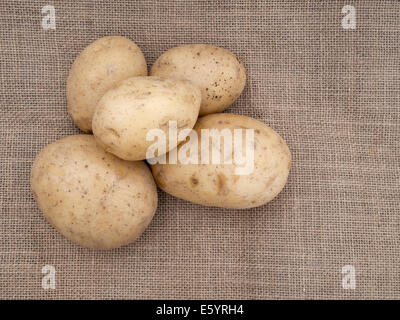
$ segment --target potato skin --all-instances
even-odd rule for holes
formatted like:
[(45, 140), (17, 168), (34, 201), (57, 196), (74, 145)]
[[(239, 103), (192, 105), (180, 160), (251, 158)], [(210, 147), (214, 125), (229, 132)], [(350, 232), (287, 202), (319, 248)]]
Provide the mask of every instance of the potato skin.
[[(200, 151), (202, 129), (229, 129), (232, 133), (234, 129), (254, 129), (254, 171), (248, 175), (235, 175), (235, 164), (180, 164), (158, 164), (152, 165), (152, 172), (158, 186), (169, 194), (188, 201), (207, 206), (213, 206), (226, 208), (241, 209), (260, 206), (272, 200), (283, 188), (287, 180), (291, 163), (291, 154), (285, 142), (273, 129), (254, 119), (243, 116), (231, 114), (214, 114), (200, 117), (194, 128), (199, 137), (198, 143)], [(184, 145), (180, 144), (178, 150)]]
[(126, 38), (118, 36), (108, 36), (99, 39), (93, 42), (82, 51), (76, 59), (71, 68), (67, 81), (67, 94), (68, 112), (78, 127), (83, 131), (88, 133), (92, 131), (91, 124), (94, 110), (97, 103), (107, 90), (111, 88), (120, 81), (135, 76), (147, 76), (147, 65), (144, 55), (138, 46), (133, 42)]
[(165, 131), (168, 146), (167, 151), (176, 147), (176, 142), (169, 143), (168, 136), (169, 120), (177, 121), (178, 132), (186, 128), (192, 129), (197, 119), (201, 100), (201, 94), (199, 89), (187, 80), (165, 79), (157, 77), (135, 77), (122, 81), (119, 86), (108, 91), (101, 99), (95, 111), (93, 119), (93, 132), (98, 143), (107, 151), (112, 153), (125, 160), (141, 160), (146, 159), (146, 151), (154, 142), (145, 140), (148, 130), (157, 128)]
[(162, 54), (156, 61), (151, 68), (150, 75), (190, 80), (200, 88), (202, 93), (202, 101), (199, 115), (201, 116), (222, 111), (228, 108), (238, 97), (244, 89), (246, 81), (246, 73), (243, 65), (234, 54), (225, 49), (211, 45), (205, 44), (190, 44), (176, 47), (169, 50)]
[(128, 244), (140, 236), (150, 222), (156, 210), (157, 204), (157, 196), (156, 187), (150, 171), (144, 162), (130, 162), (124, 161), (106, 152), (96, 144), (92, 135), (74, 135), (59, 140), (47, 146), (39, 153), (34, 162), (31, 172), (31, 187), (35, 198), (46, 219), (62, 234), (67, 238), (80, 245), (88, 248), (103, 249), (112, 249)]

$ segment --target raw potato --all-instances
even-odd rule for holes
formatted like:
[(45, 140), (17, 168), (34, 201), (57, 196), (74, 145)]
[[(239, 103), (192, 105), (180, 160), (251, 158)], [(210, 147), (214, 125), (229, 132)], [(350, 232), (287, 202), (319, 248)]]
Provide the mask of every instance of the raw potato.
[(164, 79), (157, 77), (135, 77), (124, 81), (117, 87), (108, 91), (101, 99), (95, 111), (93, 119), (93, 132), (98, 143), (107, 151), (112, 153), (125, 160), (141, 160), (146, 159), (146, 152), (149, 146), (155, 143), (155, 141), (146, 141), (146, 136), (150, 129), (160, 129), (165, 133), (167, 145), (166, 152), (176, 147), (177, 143), (168, 139), (169, 134), (169, 121), (176, 121), (178, 131), (193, 128), (197, 119), (201, 100), (200, 90), (190, 82), (186, 80)]
[(35, 198), (41, 210), (49, 222), (63, 235), (74, 242), (88, 248), (105, 249), (116, 248), (127, 244), (139, 237), (151, 221), (157, 206), (157, 196), (156, 187), (150, 171), (144, 162), (130, 162), (124, 161), (106, 152), (97, 145), (92, 135), (74, 135), (59, 140), (45, 147), (36, 158), (31, 171), (31, 187)]
[[(244, 116), (229, 114), (214, 114), (199, 118), (194, 129), (199, 137), (198, 145), (200, 151), (201, 141), (200, 129), (216, 129), (220, 131), (225, 128), (231, 131), (233, 137), (233, 129), (254, 129), (254, 171), (247, 175), (235, 175), (236, 164), (179, 164), (156, 164), (152, 166), (153, 175), (159, 187), (174, 196), (202, 205), (241, 209), (259, 206), (271, 201), (284, 187), (289, 173), (291, 161), (291, 154), (284, 140), (272, 129), (257, 120)], [(177, 151), (182, 148), (184, 144), (180, 144)], [(243, 145), (245, 142), (245, 136), (243, 132)], [(221, 160), (223, 153), (221, 147)], [(236, 167), (243, 167), (242, 164)]]
[(135, 76), (147, 76), (147, 65), (143, 54), (139, 47), (133, 42), (123, 37), (117, 36), (107, 36), (99, 39), (92, 43), (84, 49), (76, 59), (71, 68), (67, 82), (67, 92), (68, 112), (79, 128), (85, 132), (91, 132), (91, 122), (95, 107), (97, 103), (107, 90), (111, 88), (122, 80)]
[(192, 44), (176, 47), (171, 49), (162, 54), (155, 62), (150, 71), (150, 75), (183, 79), (188, 79), (197, 85), (202, 90), (202, 101), (199, 115), (203, 115), (220, 112), (226, 109), (236, 100), (243, 90), (245, 86), (246, 78), (245, 70), (242, 64), (234, 54), (227, 50), (219, 47), (205, 44)]

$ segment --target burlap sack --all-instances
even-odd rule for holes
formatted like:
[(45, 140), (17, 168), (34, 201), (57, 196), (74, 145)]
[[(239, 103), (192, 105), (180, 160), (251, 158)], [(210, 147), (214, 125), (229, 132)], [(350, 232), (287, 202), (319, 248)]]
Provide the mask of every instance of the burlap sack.
[[(375, 298), (400, 298), (399, 169), (400, 145), (400, 3), (396, 1), (156, 1), (49, 1), (56, 9), (56, 29), (43, 29), (41, 8), (47, 3), (38, 1), (2, 1), (0, 5), (1, 87), (0, 148), (1, 172), (0, 197), (1, 211), (0, 234), (0, 298), (78, 299), (83, 298), (127, 299), (166, 298), (196, 299), (233, 298), (257, 299), (276, 298), (312, 299)], [(118, 250), (101, 252), (81, 248), (66, 240), (45, 221), (30, 192), (29, 173), (33, 159), (44, 146), (62, 137), (79, 132), (67, 114), (65, 87), (68, 71), (77, 54), (92, 41), (105, 35), (123, 35), (136, 42), (144, 52), (150, 66), (164, 50), (185, 43), (210, 43), (226, 48), (237, 54), (247, 69), (248, 79), (245, 91), (227, 111), (254, 117), (272, 127), (285, 138), (293, 154), (293, 165), (286, 188), (273, 202), (255, 209), (240, 211), (201, 207), (159, 192), (159, 208), (151, 225), (137, 242)], [(56, 289), (42, 289), (42, 267), (46, 265), (54, 266), (56, 271)], [(351, 4), (356, 10), (356, 29), (344, 29), (342, 7)]]

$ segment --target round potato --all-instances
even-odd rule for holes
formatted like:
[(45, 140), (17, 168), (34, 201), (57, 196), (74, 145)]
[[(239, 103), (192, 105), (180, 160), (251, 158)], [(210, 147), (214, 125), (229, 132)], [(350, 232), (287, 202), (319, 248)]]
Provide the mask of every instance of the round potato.
[(112, 153), (125, 160), (142, 160), (147, 158), (146, 154), (149, 146), (153, 144), (152, 139), (147, 135), (159, 129), (165, 134), (165, 149), (164, 153), (176, 147), (178, 142), (169, 139), (169, 131), (174, 121), (178, 135), (182, 130), (193, 128), (197, 119), (201, 100), (200, 90), (189, 81), (185, 80), (167, 79), (156, 77), (135, 77), (122, 81), (119, 86), (108, 91), (101, 99), (95, 111), (93, 119), (93, 132), (99, 144), (107, 151)]
[[(283, 188), (287, 180), (291, 163), (291, 154), (285, 142), (273, 129), (254, 119), (244, 116), (229, 114), (214, 114), (199, 118), (194, 128), (193, 134), (187, 142), (178, 146), (178, 160), (176, 164), (169, 162), (165, 164), (156, 163), (152, 165), (152, 172), (159, 187), (171, 195), (202, 205), (241, 209), (259, 206), (271, 201)], [(214, 162), (213, 157), (216, 155), (220, 157)], [(203, 156), (204, 150), (209, 150), (207, 155)], [(187, 145), (195, 146), (192, 150)], [(194, 156), (189, 153), (194, 150)], [(186, 155), (191, 161), (187, 161)]]
[(202, 93), (202, 100), (199, 115), (205, 115), (220, 112), (228, 108), (238, 97), (244, 89), (246, 80), (246, 75), (245, 70), (242, 64), (234, 54), (227, 50), (219, 47), (205, 44), (190, 44), (173, 48), (167, 51), (160, 56), (153, 65), (150, 71), (150, 75), (190, 80), (200, 88)]
[(74, 242), (85, 247), (99, 249), (111, 249), (125, 245), (133, 241), (141, 235), (150, 222), (156, 210), (157, 204), (157, 197), (156, 186), (147, 165), (143, 162), (130, 162), (124, 161), (106, 152), (97, 145), (92, 135), (74, 135), (59, 140), (47, 146), (39, 153), (34, 162), (31, 172), (31, 187), (35, 198), (46, 219), (63, 235)]
[(79, 128), (85, 132), (91, 132), (91, 123), (95, 107), (97, 103), (106, 91), (122, 80), (135, 76), (143, 76), (147, 75), (147, 65), (143, 54), (139, 47), (133, 42), (123, 37), (115, 36), (108, 36), (97, 40), (85, 48), (76, 59), (71, 68), (67, 81), (67, 93), (68, 111), (70, 115)]

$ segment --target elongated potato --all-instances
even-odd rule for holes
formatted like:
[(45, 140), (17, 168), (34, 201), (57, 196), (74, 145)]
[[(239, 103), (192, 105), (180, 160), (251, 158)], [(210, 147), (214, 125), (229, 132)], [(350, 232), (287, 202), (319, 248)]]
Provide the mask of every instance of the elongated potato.
[(130, 162), (124, 161), (106, 152), (96, 144), (92, 135), (74, 135), (59, 140), (47, 146), (39, 153), (34, 162), (31, 172), (31, 187), (35, 198), (46, 219), (63, 235), (74, 242), (88, 248), (105, 249), (116, 248), (127, 244), (139, 237), (151, 221), (157, 206), (157, 196), (156, 187), (150, 171), (144, 162)]
[[(159, 187), (171, 195), (202, 205), (241, 209), (259, 206), (271, 201), (283, 189), (289, 173), (291, 162), (291, 154), (285, 142), (273, 129), (254, 119), (244, 116), (229, 114), (212, 114), (199, 119), (194, 128), (197, 135), (193, 136), (197, 156), (191, 156), (188, 147), (192, 142), (192, 137), (185, 143), (178, 145), (178, 164), (152, 164), (152, 172)], [(219, 140), (213, 140), (205, 135), (206, 131), (212, 138), (211, 129), (221, 134), (223, 138)], [(240, 161), (235, 144), (237, 140), (237, 146), (242, 146), (243, 163)], [(230, 144), (225, 145), (225, 138), (228, 142), (229, 134), (232, 139)], [(203, 150), (208, 150), (208, 156), (202, 157)], [(219, 156), (219, 162), (212, 159), (214, 155)], [(237, 132), (242, 140), (234, 139)], [(252, 131), (255, 139), (250, 139)], [(222, 135), (224, 129), (226, 135)], [(192, 159), (190, 163), (187, 159)]]
[(95, 106), (106, 91), (114, 86), (122, 80), (135, 76), (147, 76), (147, 65), (143, 54), (139, 47), (133, 42), (126, 38), (118, 36), (109, 36), (98, 39), (85, 48), (75, 60), (70, 71), (67, 82), (67, 92), (68, 112), (79, 128), (85, 132), (92, 132), (91, 124)]
[(234, 54), (227, 50), (222, 48), (206, 44), (192, 44), (175, 47), (162, 54), (156, 61), (151, 68), (150, 75), (190, 80), (200, 88), (202, 93), (202, 100), (199, 115), (203, 115), (220, 112), (228, 108), (238, 97), (244, 89), (246, 80), (246, 75), (245, 70), (242, 64)]
[(123, 81), (119, 86), (108, 91), (101, 99), (95, 111), (93, 119), (93, 132), (98, 143), (107, 151), (112, 153), (125, 160), (144, 160), (149, 146), (153, 144), (152, 140), (146, 140), (148, 134), (158, 129), (165, 133), (166, 141), (165, 153), (169, 150), (176, 147), (178, 141), (170, 141), (169, 136), (170, 121), (175, 121), (178, 135), (182, 129), (192, 129), (197, 119), (201, 100), (200, 90), (190, 82), (186, 80), (164, 79), (157, 77), (135, 77)]

